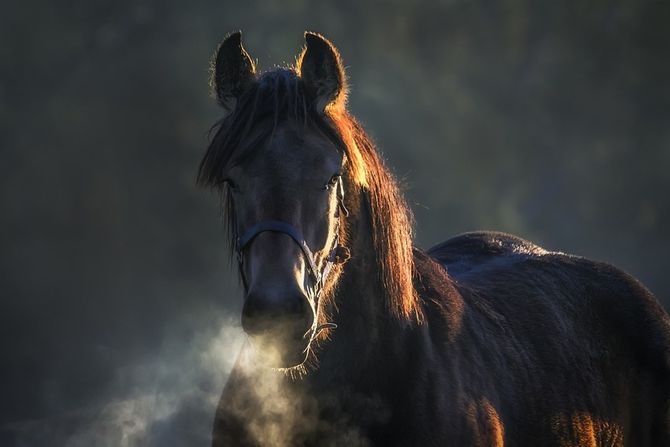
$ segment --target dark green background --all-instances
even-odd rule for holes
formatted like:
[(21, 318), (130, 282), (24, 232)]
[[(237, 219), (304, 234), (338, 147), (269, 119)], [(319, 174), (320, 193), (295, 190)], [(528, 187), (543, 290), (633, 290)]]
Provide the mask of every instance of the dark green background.
[[(219, 112), (208, 94), (208, 59), (223, 35), (242, 28), (245, 45), (262, 69), (293, 62), (302, 44), (303, 30), (321, 31), (340, 48), (351, 80), (350, 108), (368, 128), (404, 185), (417, 219), (417, 245), (425, 248), (462, 231), (492, 229), (515, 233), (549, 248), (612, 262), (641, 279), (666, 305), (670, 304), (670, 278), (666, 256), (670, 248), (670, 3), (666, 1), (385, 1), (166, 1), (90, 0), (42, 1), (4, 4), (0, 22), (0, 445), (206, 445), (213, 404), (202, 397), (217, 395), (226, 373), (204, 373), (195, 356), (225, 321), (236, 321), (241, 297), (229, 266), (215, 195), (194, 188), (195, 171)], [(174, 412), (160, 417), (155, 400), (136, 410), (151, 421), (124, 439), (110, 411), (146, 396), (171, 396)]]

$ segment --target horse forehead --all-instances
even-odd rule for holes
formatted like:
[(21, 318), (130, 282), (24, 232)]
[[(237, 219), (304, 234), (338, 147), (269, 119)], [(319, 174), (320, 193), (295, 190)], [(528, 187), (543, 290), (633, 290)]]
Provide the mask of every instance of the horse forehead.
[(289, 128), (278, 129), (265, 148), (263, 159), (263, 167), (281, 177), (290, 177), (298, 180), (305, 177), (309, 177), (309, 173), (318, 173), (329, 170), (336, 161), (338, 155), (332, 143), (318, 133), (307, 130), (299, 131)]

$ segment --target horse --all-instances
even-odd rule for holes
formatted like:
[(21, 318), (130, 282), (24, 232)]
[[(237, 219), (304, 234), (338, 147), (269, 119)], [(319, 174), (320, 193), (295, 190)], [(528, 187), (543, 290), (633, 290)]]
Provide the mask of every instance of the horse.
[(362, 126), (346, 109), (347, 79), (341, 56), (331, 42), (317, 33), (305, 33), (305, 45), (294, 65), (258, 73), (237, 32), (228, 36), (217, 49), (211, 63), (212, 90), (223, 112), (199, 167), (197, 184), (219, 190), (233, 256), (237, 259), (244, 296), (241, 324), (248, 338), (226, 382), (214, 417), (212, 446), (669, 446), (670, 319), (655, 297), (638, 280), (612, 265), (545, 249), (513, 235), (495, 232), (466, 232), (425, 251), (413, 246), (412, 216), (395, 179)]

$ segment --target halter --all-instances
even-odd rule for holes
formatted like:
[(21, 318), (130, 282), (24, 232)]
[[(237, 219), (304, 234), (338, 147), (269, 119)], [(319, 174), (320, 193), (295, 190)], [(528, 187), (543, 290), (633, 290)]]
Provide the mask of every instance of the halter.
[(284, 221), (276, 220), (267, 220), (259, 222), (250, 227), (240, 236), (236, 238), (236, 251), (239, 268), (244, 288), (248, 291), (248, 285), (243, 266), (244, 262), (243, 252), (253, 241), (258, 235), (264, 232), (274, 232), (288, 235), (299, 247), (306, 261), (309, 273), (313, 283), (313, 294), (317, 303), (328, 276), (334, 264), (340, 261), (338, 252), (342, 248), (339, 244), (340, 210), (346, 217), (350, 214), (344, 204), (344, 191), (341, 176), (336, 183), (338, 207), (336, 213), (335, 239), (322, 270), (319, 271), (314, 255), (307, 242), (299, 229)]

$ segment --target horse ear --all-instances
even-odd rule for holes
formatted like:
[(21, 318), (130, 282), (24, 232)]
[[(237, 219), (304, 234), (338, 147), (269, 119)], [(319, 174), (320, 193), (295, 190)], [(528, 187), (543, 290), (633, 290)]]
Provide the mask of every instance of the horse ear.
[(242, 45), (241, 40), (241, 32), (239, 31), (229, 35), (219, 46), (213, 59), (211, 71), (212, 71), (211, 84), (214, 94), (220, 104), (228, 114), (232, 113), (240, 95), (250, 87), (255, 79), (255, 65), (251, 58)]
[(308, 92), (315, 99), (315, 107), (317, 111), (324, 112), (327, 107), (343, 107), (346, 100), (347, 89), (345, 71), (339, 53), (332, 43), (322, 36), (316, 33), (306, 32), (305, 36), (306, 46), (298, 60), (297, 67), (299, 73), (304, 82)]

